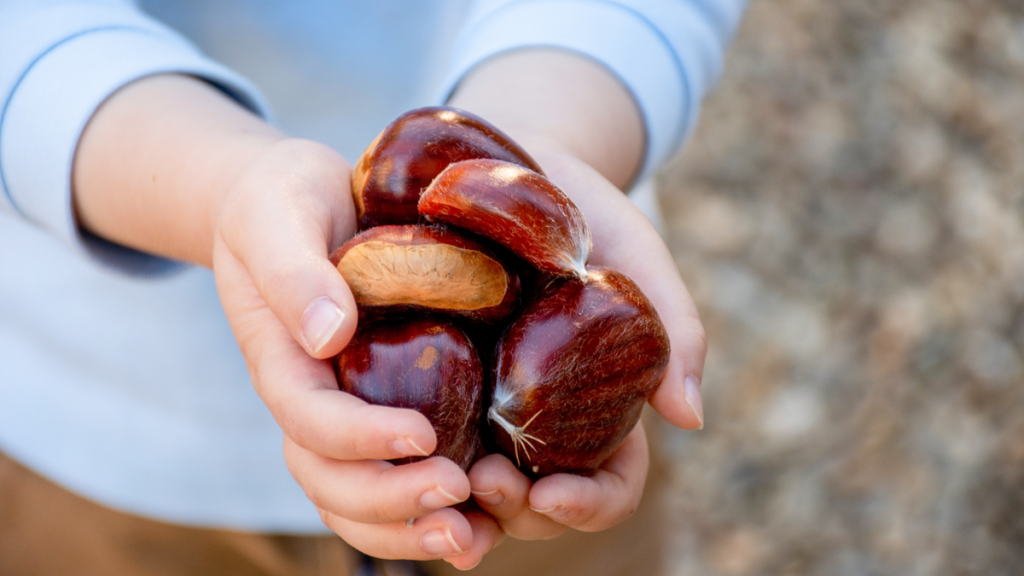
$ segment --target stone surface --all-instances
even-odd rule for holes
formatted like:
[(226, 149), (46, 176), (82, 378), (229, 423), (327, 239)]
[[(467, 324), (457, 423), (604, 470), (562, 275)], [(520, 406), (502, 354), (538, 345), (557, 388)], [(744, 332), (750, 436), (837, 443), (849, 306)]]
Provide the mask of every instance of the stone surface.
[(707, 101), (693, 141), (659, 179), (669, 245), (702, 313), (711, 346), (703, 384), (707, 427), (701, 432), (670, 432), (664, 449), (674, 468), (672, 575), (845, 574), (1014, 574), (1024, 566), (1024, 229), (1024, 4), (1016, 0), (832, 0), (754, 0), (739, 32), (720, 85)]

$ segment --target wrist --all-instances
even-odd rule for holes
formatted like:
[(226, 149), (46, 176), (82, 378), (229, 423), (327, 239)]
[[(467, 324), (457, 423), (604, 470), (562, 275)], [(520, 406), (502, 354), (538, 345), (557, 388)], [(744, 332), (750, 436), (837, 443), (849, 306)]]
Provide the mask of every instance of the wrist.
[(225, 195), (236, 177), (284, 136), (220, 91), (198, 78), (176, 75), (158, 75), (138, 80), (116, 92), (96, 111), (82, 135), (75, 155), (72, 179), (74, 209), (81, 227), (96, 235), (131, 248), (192, 263), (210, 266), (213, 234)]

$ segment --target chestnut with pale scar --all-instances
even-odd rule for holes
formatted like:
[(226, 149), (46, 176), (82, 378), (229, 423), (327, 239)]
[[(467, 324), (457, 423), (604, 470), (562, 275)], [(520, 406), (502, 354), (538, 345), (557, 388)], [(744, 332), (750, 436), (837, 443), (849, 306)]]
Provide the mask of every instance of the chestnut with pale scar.
[(518, 293), (518, 277), (508, 271), (495, 254), (479, 243), (452, 230), (439, 227), (407, 225), (377, 227), (357, 235), (332, 255), (332, 260), (348, 284), (359, 306), (374, 310), (420, 308), (446, 312), (482, 321), (494, 321), (507, 315), (515, 305)]
[[(479, 425), (483, 384), (483, 368), (477, 351), (463, 331), (448, 319), (424, 317), (412, 319), (381, 319), (361, 324), (352, 340), (335, 360), (335, 369), (341, 389), (371, 403), (418, 410), (430, 421), (437, 435), (437, 446), (433, 454), (446, 457), (467, 470), (476, 457), (479, 444)], [(422, 456), (395, 460), (398, 464), (420, 460)]]

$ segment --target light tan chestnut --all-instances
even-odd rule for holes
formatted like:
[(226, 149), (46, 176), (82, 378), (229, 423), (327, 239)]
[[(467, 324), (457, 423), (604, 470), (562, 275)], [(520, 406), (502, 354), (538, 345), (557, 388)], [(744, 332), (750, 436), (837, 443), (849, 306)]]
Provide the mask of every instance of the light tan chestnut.
[(454, 230), (441, 226), (402, 225), (376, 227), (358, 234), (336, 251), (331, 258), (352, 291), (360, 311), (366, 313), (403, 312), (417, 309), (454, 315), (488, 323), (504, 319), (518, 305), (519, 277), (507, 269), (496, 254), (480, 242)]

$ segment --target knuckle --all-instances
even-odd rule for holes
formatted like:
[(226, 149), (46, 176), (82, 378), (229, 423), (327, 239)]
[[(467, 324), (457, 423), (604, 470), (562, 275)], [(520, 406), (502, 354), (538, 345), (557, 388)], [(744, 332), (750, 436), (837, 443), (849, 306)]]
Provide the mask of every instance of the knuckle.
[(309, 500), (319, 509), (326, 512), (327, 508), (323, 497), (321, 475), (317, 473), (308, 473), (304, 475), (303, 481), (300, 484), (307, 499)]
[(704, 355), (708, 348), (708, 342), (705, 328), (699, 319), (693, 318), (688, 322), (687, 331), (687, 335), (691, 342), (693, 347)]

